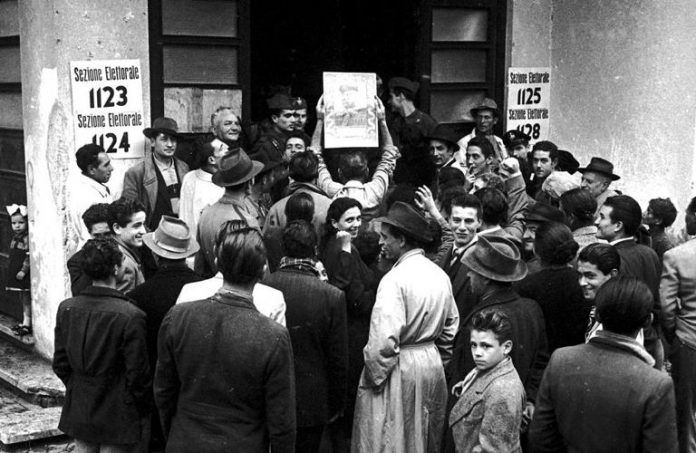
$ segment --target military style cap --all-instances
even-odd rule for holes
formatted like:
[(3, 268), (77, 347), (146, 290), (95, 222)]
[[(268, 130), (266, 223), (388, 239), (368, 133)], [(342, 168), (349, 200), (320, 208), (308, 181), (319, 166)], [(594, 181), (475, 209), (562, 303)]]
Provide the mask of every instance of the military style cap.
[(530, 136), (518, 130), (514, 129), (505, 132), (502, 138), (505, 146), (511, 148), (521, 144), (528, 144), (531, 139)]
[(304, 98), (300, 97), (295, 97), (297, 98), (292, 98), (293, 109), (296, 110), (307, 109), (307, 102)]
[(267, 100), (267, 105), (270, 110), (295, 110), (295, 105), (294, 100), (288, 96), (284, 94), (277, 94)]
[(419, 83), (415, 82), (403, 77), (394, 77), (389, 80), (388, 85), (390, 89), (400, 88), (409, 91), (414, 94), (418, 91)]

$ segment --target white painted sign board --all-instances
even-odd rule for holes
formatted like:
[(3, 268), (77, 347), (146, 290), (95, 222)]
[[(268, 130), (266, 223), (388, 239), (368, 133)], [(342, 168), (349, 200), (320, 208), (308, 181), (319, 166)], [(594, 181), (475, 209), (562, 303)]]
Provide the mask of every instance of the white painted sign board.
[(508, 93), (506, 117), (506, 130), (518, 129), (531, 137), (531, 142), (535, 142), (548, 139), (550, 116), (549, 112), (550, 104), (550, 95), (551, 73), (550, 68), (509, 68), (508, 75)]

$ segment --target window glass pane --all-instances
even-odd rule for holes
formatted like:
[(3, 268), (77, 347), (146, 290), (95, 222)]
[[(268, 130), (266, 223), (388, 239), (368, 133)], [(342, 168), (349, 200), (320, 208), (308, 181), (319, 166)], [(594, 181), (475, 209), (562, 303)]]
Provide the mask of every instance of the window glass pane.
[(433, 8), (432, 41), (443, 41), (478, 42), (487, 40), (488, 18), (488, 10), (463, 9), (441, 8)]
[(239, 115), (241, 111), (242, 95), (241, 90), (235, 89), (211, 89), (166, 87), (164, 91), (164, 104), (165, 116), (175, 119), (181, 132), (207, 132), (210, 128), (210, 116), (218, 107), (223, 106), (231, 107)]
[(469, 110), (479, 104), (485, 98), (485, 91), (456, 91), (452, 90), (442, 91), (436, 91), (431, 88), (431, 115), (439, 122), (450, 122), (473, 121)]
[(162, 0), (162, 35), (177, 35), (223, 37), (237, 37), (237, 2), (228, 0)]
[(13, 170), (11, 171), (24, 172), (25, 170), (24, 155), (24, 148), (23, 137), (18, 134), (6, 134), (0, 133), (0, 169)]
[(3, 127), (13, 129), (23, 129), (22, 112), (22, 97), (21, 93), (0, 93), (0, 127)]
[(18, 0), (12, 0), (10, 1), (0, 1), (0, 37), (17, 36), (19, 35)]
[(163, 49), (164, 83), (205, 83), (236, 84), (238, 79), (237, 54), (237, 49), (228, 47), (176, 46), (165, 46)]
[(431, 56), (431, 61), (432, 83), (460, 82), (486, 82), (486, 74), (487, 52), (484, 50), (433, 50)]
[(20, 55), (20, 51), (19, 47), (0, 47), (0, 66), (0, 83), (21, 83)]

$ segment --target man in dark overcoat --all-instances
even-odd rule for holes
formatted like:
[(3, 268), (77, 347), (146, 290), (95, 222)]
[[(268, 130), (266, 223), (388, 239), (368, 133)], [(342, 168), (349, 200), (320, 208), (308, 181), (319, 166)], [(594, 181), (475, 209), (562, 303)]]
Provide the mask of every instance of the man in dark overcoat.
[(146, 345), (146, 315), (131, 303), (125, 295), (115, 289), (117, 279), (123, 272), (123, 256), (117, 244), (109, 239), (89, 240), (83, 249), (83, 269), (93, 282), (77, 296), (63, 301), (59, 306), (56, 318), (53, 370), (66, 386), (66, 396), (58, 429), (75, 439), (77, 451), (100, 451), (132, 452), (147, 445), (151, 404), (151, 378)]
[(287, 306), (286, 320), (293, 347), (296, 380), (297, 452), (318, 452), (324, 426), (329, 422), (338, 418), (344, 408), (346, 396), (347, 356), (347, 318), (344, 292), (328, 283), (320, 280), (320, 274), (315, 257), (317, 240), (315, 230), (311, 224), (305, 221), (292, 221), (284, 229), (282, 238), (285, 255), (281, 260), (278, 271), (267, 277), (264, 283), (283, 292)]

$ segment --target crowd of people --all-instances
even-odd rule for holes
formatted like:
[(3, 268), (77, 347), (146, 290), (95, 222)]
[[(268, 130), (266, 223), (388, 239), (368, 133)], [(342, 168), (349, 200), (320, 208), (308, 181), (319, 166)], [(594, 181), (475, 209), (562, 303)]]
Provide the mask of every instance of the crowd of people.
[(385, 88), (386, 109), (378, 96), (372, 106), (378, 121), (378, 149), (324, 149), (323, 140), (325, 109), (321, 99), (316, 108), (316, 126), (311, 136), (306, 132), (307, 102), (280, 92), (268, 100), (268, 117), (246, 131), (232, 108), (221, 107), (211, 114), (211, 134), (196, 141), (187, 163), (176, 150), (182, 139), (174, 119), (158, 118), (144, 132), (152, 147), (142, 162), (126, 171), (122, 196), (114, 201), (106, 186), (112, 171), (108, 154), (96, 144), (85, 145), (75, 153), (81, 176), (71, 189), (69, 218), (81, 247), (68, 261), (73, 297), (61, 303), (56, 317), (54, 370), (68, 388), (59, 428), (75, 439), (78, 451), (257, 452), (460, 452), (573, 451), (584, 452), (696, 452), (696, 240), (696, 197), (686, 208), (686, 235), (669, 234), (678, 212), (669, 199), (652, 199), (643, 213), (636, 199), (611, 188), (618, 177), (611, 162), (598, 155), (583, 167), (570, 152), (515, 130), (493, 135), (501, 113), (491, 98), (472, 109), (476, 127), (464, 137), (414, 107), (418, 83), (395, 77)]

